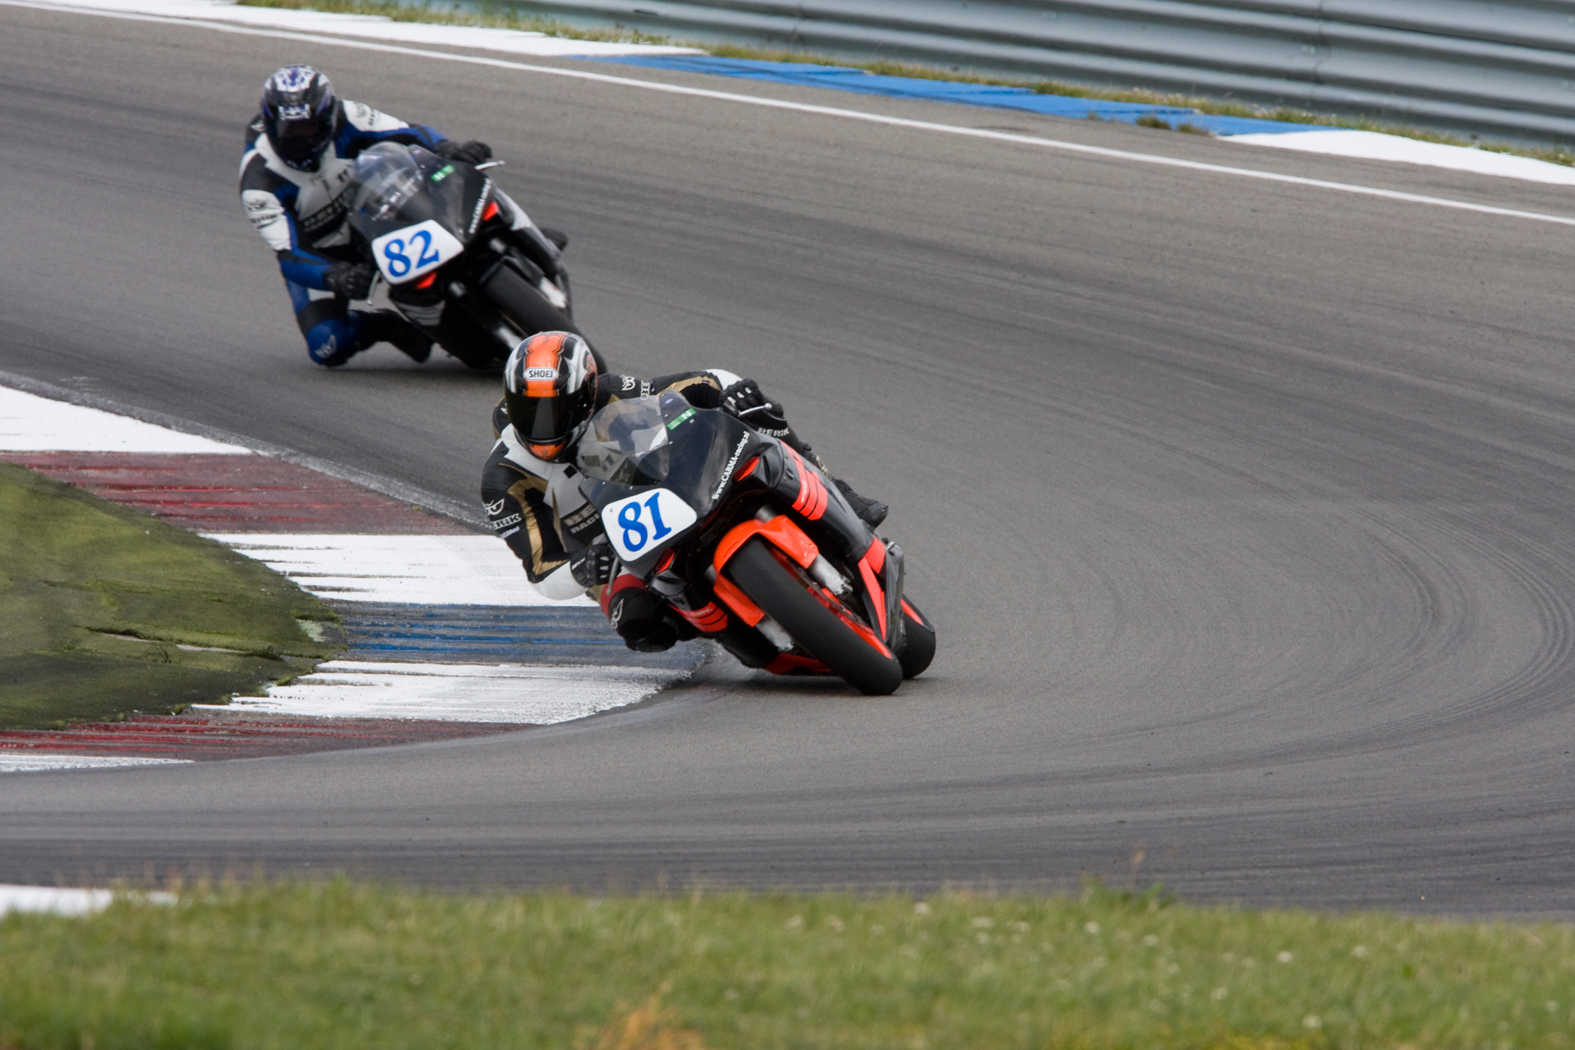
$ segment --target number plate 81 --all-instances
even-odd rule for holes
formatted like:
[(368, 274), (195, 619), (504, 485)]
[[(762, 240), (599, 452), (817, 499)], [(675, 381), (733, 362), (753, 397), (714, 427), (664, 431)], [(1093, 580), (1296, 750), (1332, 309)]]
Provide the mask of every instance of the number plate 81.
[(670, 490), (660, 488), (614, 502), (603, 508), (601, 518), (606, 533), (622, 562), (633, 562), (665, 546), (695, 523), (698, 515), (687, 502)]

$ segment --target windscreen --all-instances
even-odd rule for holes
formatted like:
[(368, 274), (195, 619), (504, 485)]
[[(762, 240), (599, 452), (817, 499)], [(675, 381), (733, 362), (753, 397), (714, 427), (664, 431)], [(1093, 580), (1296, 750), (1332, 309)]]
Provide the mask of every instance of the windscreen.
[(667, 473), (668, 420), (664, 417), (663, 402), (672, 399), (687, 404), (679, 395), (668, 392), (659, 397), (613, 401), (594, 416), (587, 431), (580, 441), (577, 456), (581, 470), (591, 479), (634, 485), (638, 477), (655, 482)]
[(381, 221), (397, 218), (401, 208), (421, 190), (423, 175), (408, 147), (395, 143), (380, 143), (365, 150), (356, 158), (353, 176), (357, 184), (351, 207), (355, 211)]
[(464, 241), (472, 224), (472, 212), (481, 204), (472, 197), (468, 202), (465, 189), (466, 178), (456, 165), (420, 147), (386, 142), (369, 147), (356, 157), (353, 178), (357, 186), (351, 199), (351, 210), (376, 221), (409, 223), (435, 220)]

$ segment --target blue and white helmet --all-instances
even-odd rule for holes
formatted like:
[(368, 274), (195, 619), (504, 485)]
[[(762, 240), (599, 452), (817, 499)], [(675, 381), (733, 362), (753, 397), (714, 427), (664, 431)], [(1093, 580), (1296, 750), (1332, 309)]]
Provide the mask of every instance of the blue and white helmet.
[(304, 171), (314, 171), (337, 130), (339, 106), (331, 83), (326, 76), (309, 65), (294, 65), (279, 68), (265, 81), (261, 101), (262, 119), (266, 135), (275, 153), (290, 166)]

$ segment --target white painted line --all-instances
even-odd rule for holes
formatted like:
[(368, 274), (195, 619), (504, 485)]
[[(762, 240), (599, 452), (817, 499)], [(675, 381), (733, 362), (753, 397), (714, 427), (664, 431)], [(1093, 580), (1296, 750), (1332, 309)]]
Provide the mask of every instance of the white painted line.
[(329, 661), (289, 685), (270, 687), (265, 698), (236, 697), (228, 706), (193, 705), (198, 710), (237, 711), (338, 718), (425, 719), (472, 722), (550, 724), (582, 718), (598, 712), (632, 704), (687, 676), (686, 672), (626, 667), (556, 667), (533, 665), (470, 665)]
[(113, 891), (101, 889), (81, 889), (10, 885), (0, 885), (0, 916), (12, 911), (72, 917), (87, 915), (107, 908), (113, 901)]
[[(104, 910), (115, 900), (116, 894), (111, 890), (12, 885), (0, 884), (0, 917), (9, 912), (41, 913), (67, 917), (80, 917)], [(174, 894), (155, 891), (148, 892), (121, 893), (120, 897), (141, 903), (172, 904), (178, 900)]]
[(1320, 130), (1315, 131), (1276, 133), (1255, 133), (1223, 137), (1224, 141), (1365, 159), (1410, 163), (1560, 185), (1575, 185), (1575, 168), (1527, 157), (1491, 152), (1475, 148), (1419, 141), (1399, 136), (1359, 130)]
[(391, 603), (505, 606), (595, 606), (586, 596), (557, 603), (541, 595), (529, 584), (519, 561), (505, 543), (492, 536), (218, 534), (204, 534), (266, 564), (317, 596), (344, 601)]
[(534, 65), (506, 60), (337, 38), (331, 36), (108, 11), (27, 0), (0, 0), (0, 5), (73, 12), (88, 15), (184, 25), (220, 31), (476, 65), (611, 84), (630, 88), (818, 115), (971, 138), (1008, 142), (1035, 148), (1072, 152), (1137, 163), (1191, 170), (1267, 182), (1292, 185), (1488, 215), (1575, 226), (1575, 217), (1505, 208), (1425, 195), (1107, 148), (1040, 137), (908, 119), (835, 107), (821, 106), (556, 67)]
[(179, 764), (189, 764), (193, 760), (113, 756), (54, 754), (0, 750), (0, 773), (115, 768)]
[(251, 454), (250, 450), (89, 407), (75, 405), (0, 386), (0, 451), (82, 451), (89, 452)]
[(379, 16), (240, 6), (226, 0), (56, 0), (55, 6), (157, 16), (187, 20), (199, 19), (400, 42), (468, 48), (542, 57), (569, 56), (678, 55), (705, 54), (699, 49), (658, 45), (589, 41), (550, 36), (540, 32), (415, 22), (398, 22)]

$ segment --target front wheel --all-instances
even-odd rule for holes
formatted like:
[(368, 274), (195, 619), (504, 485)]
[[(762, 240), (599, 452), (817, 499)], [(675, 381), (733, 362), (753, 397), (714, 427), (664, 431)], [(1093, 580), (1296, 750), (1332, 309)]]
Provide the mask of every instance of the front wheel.
[(933, 624), (922, 614), (912, 602), (904, 598), (902, 602), (905, 644), (898, 655), (903, 671), (904, 678), (914, 678), (928, 668), (933, 659), (936, 645), (936, 635)]
[[(545, 331), (565, 331), (584, 337), (566, 313), (557, 308), (510, 266), (500, 266), (487, 281), (483, 289), (488, 297), (526, 336)], [(592, 347), (592, 354), (600, 371), (606, 372), (606, 365), (600, 354)]]
[(757, 537), (746, 542), (727, 564), (726, 571), (734, 582), (805, 651), (866, 695), (886, 695), (896, 690), (903, 680), (903, 668), (897, 659), (878, 645), (868, 627), (862, 629), (871, 636), (867, 641), (845, 608), (840, 615), (809, 590), (812, 586), (779, 561), (765, 542)]

